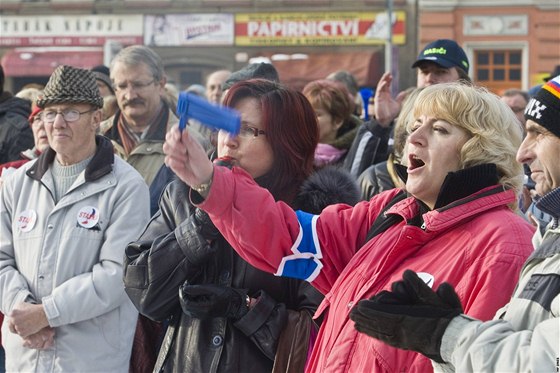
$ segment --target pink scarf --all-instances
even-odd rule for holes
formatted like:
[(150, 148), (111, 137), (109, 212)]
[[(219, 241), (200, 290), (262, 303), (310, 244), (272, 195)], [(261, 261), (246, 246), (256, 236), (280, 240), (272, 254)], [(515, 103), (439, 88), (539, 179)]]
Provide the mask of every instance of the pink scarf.
[(327, 144), (319, 143), (315, 149), (314, 166), (321, 167), (330, 164), (334, 163), (340, 159), (347, 151), (346, 149), (339, 149), (331, 145)]

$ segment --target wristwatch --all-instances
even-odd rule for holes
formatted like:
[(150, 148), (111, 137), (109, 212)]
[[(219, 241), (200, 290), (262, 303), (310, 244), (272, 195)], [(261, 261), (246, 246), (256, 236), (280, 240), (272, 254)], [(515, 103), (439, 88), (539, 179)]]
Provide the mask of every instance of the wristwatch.
[(191, 189), (195, 191), (201, 195), (207, 195), (212, 183), (213, 177), (213, 172), (208, 182), (197, 185), (191, 186)]
[(212, 179), (210, 179), (210, 181), (206, 183), (204, 183), (197, 185), (191, 187), (191, 189), (197, 192), (201, 195), (206, 195), (208, 192), (212, 183)]

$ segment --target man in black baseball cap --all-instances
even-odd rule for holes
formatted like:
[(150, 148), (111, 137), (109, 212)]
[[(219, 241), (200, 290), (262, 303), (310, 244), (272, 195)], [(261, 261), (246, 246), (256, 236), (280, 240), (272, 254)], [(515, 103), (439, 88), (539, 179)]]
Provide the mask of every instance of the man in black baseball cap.
[(417, 87), (423, 87), (435, 84), (456, 81), (460, 79), (470, 81), (468, 74), (469, 66), (469, 61), (464, 51), (455, 41), (447, 39), (439, 39), (425, 46), (412, 66), (412, 68), (418, 68), (417, 77)]
[[(391, 90), (391, 85), (393, 78), (391, 72), (384, 72), (377, 85), (374, 98), (375, 104), (371, 120), (360, 128), (348, 152), (343, 165), (353, 176), (358, 177), (363, 173), (366, 179), (372, 177), (373, 173), (364, 171), (374, 164), (384, 161), (388, 156), (389, 147), (388, 143), (393, 123), (400, 113), (402, 105), (407, 93), (404, 91), (393, 97)], [(417, 68), (417, 88), (421, 88), (435, 84), (459, 81), (471, 82), (468, 75), (469, 61), (464, 51), (455, 41), (447, 39), (439, 39), (427, 45), (420, 53), (412, 68)], [(359, 179), (362, 186), (369, 185), (367, 180)]]

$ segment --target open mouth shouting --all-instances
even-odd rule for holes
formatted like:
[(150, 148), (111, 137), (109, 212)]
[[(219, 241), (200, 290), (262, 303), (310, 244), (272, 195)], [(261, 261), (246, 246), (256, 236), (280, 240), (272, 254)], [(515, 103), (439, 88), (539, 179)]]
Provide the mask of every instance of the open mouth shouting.
[(422, 167), (425, 165), (425, 162), (414, 154), (409, 154), (408, 159), (408, 172), (409, 172)]

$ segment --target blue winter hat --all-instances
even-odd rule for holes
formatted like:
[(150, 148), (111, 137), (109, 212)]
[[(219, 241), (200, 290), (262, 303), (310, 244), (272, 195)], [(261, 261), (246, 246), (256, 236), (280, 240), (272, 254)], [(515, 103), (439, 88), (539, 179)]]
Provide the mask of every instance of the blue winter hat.
[(412, 66), (412, 68), (418, 67), (422, 62), (426, 61), (433, 62), (445, 68), (458, 67), (468, 73), (469, 67), (469, 61), (464, 51), (455, 41), (448, 39), (439, 39), (425, 46)]

